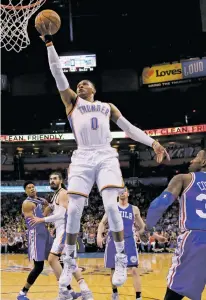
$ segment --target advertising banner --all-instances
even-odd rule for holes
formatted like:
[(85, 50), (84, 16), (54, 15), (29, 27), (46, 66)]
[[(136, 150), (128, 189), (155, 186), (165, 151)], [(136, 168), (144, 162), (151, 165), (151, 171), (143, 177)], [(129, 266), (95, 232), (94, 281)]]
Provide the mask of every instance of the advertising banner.
[[(55, 141), (59, 141), (74, 140), (74, 138), (73, 134), (69, 133), (64, 133), (60, 134), (44, 134), (22, 135), (4, 135), (0, 136), (1, 142), (12, 142), (10, 143), (17, 142), (34, 142), (49, 141), (47, 142)], [(146, 133), (151, 136), (164, 136), (181, 134), (194, 133), (206, 132), (206, 124), (202, 124), (200, 125), (184, 126), (167, 128), (153, 129), (145, 130)], [(122, 131), (117, 131), (119, 132), (113, 132), (111, 133), (113, 138), (119, 139), (123, 138), (127, 138), (126, 134)]]
[(142, 82), (147, 85), (149, 84), (165, 82), (172, 81), (180, 80), (183, 78), (182, 75), (182, 67), (181, 63), (176, 63), (174, 64), (168, 64), (155, 66), (144, 68), (142, 75)]
[(200, 60), (193, 60), (183, 61), (182, 64), (182, 69), (183, 79), (193, 78), (202, 77), (206, 76), (206, 58), (204, 58)]

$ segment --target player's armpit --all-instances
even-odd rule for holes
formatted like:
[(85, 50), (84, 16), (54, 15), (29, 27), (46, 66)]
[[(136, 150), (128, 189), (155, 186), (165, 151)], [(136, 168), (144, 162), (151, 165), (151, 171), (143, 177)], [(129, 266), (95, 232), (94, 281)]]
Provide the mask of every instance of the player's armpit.
[(167, 192), (169, 192), (177, 198), (180, 195), (184, 185), (184, 174), (179, 174), (175, 176), (174, 176), (169, 183), (168, 186), (165, 190)]
[(22, 207), (22, 211), (25, 217), (28, 218), (26, 217), (30, 217), (34, 216), (33, 212), (36, 206), (35, 205), (35, 204), (29, 201), (24, 201)]
[(63, 91), (59, 91), (62, 101), (65, 106), (67, 116), (68, 115), (70, 114), (70, 113), (73, 109), (74, 104), (77, 98), (77, 95), (72, 89), (68, 88), (67, 89)]
[(118, 108), (117, 108), (114, 104), (110, 103), (109, 104), (111, 108), (111, 120), (116, 123), (117, 121), (122, 115)]

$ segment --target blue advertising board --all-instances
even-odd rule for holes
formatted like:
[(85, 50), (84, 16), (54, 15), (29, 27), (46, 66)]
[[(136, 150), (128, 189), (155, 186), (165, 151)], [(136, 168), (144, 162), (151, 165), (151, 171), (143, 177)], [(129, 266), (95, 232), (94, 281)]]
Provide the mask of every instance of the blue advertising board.
[(204, 58), (200, 60), (190, 60), (182, 62), (182, 71), (183, 79), (193, 78), (202, 77), (206, 76), (206, 58)]

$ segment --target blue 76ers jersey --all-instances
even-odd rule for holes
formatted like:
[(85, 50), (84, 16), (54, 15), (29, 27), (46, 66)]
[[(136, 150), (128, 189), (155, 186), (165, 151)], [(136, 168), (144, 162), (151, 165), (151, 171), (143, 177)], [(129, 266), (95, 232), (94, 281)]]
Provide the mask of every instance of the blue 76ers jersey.
[[(34, 216), (41, 218), (43, 218), (44, 217), (43, 212), (44, 199), (40, 198), (35, 199), (28, 197), (27, 197), (26, 201), (29, 201), (37, 205), (33, 212)], [(25, 220), (28, 230), (32, 230), (34, 227), (37, 234), (45, 233), (47, 230), (45, 226), (45, 223), (41, 223), (34, 226), (31, 226), (29, 223), (29, 218), (25, 218)]]
[(206, 172), (195, 172), (191, 173), (192, 179), (188, 187), (184, 190), (180, 199), (180, 208), (179, 225), (182, 232), (189, 230), (206, 230)]

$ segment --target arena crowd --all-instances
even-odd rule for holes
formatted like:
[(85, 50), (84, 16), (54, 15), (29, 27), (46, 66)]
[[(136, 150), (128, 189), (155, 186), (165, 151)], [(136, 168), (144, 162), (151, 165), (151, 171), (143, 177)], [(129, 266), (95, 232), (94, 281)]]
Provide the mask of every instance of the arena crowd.
[[(22, 194), (2, 194), (1, 209), (1, 249), (2, 253), (26, 253), (28, 245), (27, 242), (27, 229), (21, 211), (21, 205), (26, 196)], [(178, 201), (176, 201), (165, 213), (156, 226), (156, 231), (167, 238), (167, 243), (162, 244), (157, 241), (151, 235), (149, 238), (149, 242), (146, 244), (142, 241), (139, 238), (138, 232), (135, 232), (137, 246), (140, 252), (172, 252), (176, 245), (176, 238), (179, 233), (178, 230)], [(99, 249), (96, 243), (98, 225), (104, 214), (104, 209), (101, 197), (96, 186), (94, 186), (89, 197), (89, 205), (85, 207), (81, 223), (81, 228), (79, 236), (82, 240), (85, 247), (85, 252), (91, 252), (104, 251), (104, 249)], [(140, 210), (142, 218), (145, 219), (149, 204), (156, 196), (160, 194), (164, 187), (160, 187), (152, 185), (146, 186), (141, 184), (127, 183), (127, 185), (129, 192), (129, 202), (134, 205), (138, 206)], [(50, 201), (52, 195), (51, 193), (41, 194), (39, 195)], [(49, 224), (50, 233), (53, 237), (55, 233), (52, 224)], [(104, 234), (106, 240), (108, 228)], [(38, 182), (39, 185), (42, 182)]]

